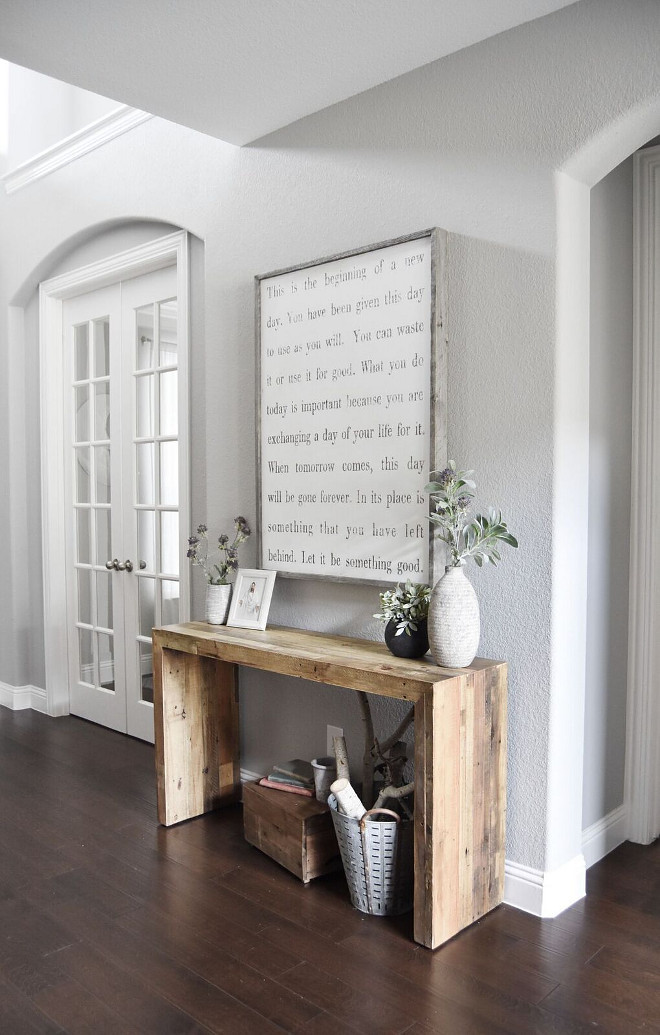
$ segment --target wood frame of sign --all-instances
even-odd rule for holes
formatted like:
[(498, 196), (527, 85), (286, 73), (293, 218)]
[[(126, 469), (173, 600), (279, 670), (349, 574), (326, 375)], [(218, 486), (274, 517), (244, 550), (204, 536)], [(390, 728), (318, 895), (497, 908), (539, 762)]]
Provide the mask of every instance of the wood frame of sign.
[(255, 277), (256, 292), (257, 383), (256, 388), (257, 444), (258, 565), (285, 576), (379, 585), (406, 581), (431, 582), (436, 576), (428, 518), (429, 500), (423, 489), (433, 472), (446, 466), (447, 362), (446, 307), (447, 231), (435, 228)]

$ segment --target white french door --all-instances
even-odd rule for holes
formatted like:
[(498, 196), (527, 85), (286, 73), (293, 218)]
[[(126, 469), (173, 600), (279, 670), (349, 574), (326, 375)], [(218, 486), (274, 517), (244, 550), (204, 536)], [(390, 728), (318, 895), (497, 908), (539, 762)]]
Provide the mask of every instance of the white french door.
[(153, 683), (151, 653), (151, 627), (181, 621), (180, 573), (182, 554), (179, 521), (181, 467), (186, 479), (186, 456), (180, 437), (181, 395), (179, 384), (179, 328), (176, 267), (170, 267), (94, 290), (62, 302), (65, 447), (65, 499), (69, 510), (66, 551), (70, 713), (153, 742)]

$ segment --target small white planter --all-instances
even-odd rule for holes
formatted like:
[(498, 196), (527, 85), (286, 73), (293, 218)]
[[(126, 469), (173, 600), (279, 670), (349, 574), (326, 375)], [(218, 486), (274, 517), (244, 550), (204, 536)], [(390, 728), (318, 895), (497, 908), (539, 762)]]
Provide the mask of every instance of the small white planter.
[(480, 618), (478, 598), (462, 567), (448, 567), (445, 574), (436, 584), (431, 595), (428, 618), (428, 634), (431, 651), (436, 662), (441, 667), (460, 668), (469, 666), (476, 655), (480, 637)]
[(205, 616), (206, 620), (209, 624), (222, 625), (226, 624), (230, 604), (232, 589), (231, 584), (219, 585), (207, 584)]
[(323, 803), (327, 803), (328, 796), (330, 792), (330, 787), (336, 779), (336, 758), (329, 756), (312, 759), (311, 763), (314, 772), (315, 790), (315, 795), (317, 800)]

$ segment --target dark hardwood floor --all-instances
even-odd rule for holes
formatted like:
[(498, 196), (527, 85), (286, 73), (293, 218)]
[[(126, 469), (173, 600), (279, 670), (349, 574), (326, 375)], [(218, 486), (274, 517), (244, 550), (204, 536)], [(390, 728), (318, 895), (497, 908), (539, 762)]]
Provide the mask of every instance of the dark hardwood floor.
[(73, 718), (56, 719), (0, 708), (0, 1033), (195, 1033), (390, 1033), (470, 1035), (660, 1031), (660, 846), (624, 845), (588, 873), (589, 897), (554, 920), (540, 920), (504, 905), (433, 954), (411, 942), (411, 916), (393, 920), (365, 917), (351, 908), (342, 877), (323, 878), (306, 887), (243, 840), (239, 807), (166, 829), (157, 826), (152, 747)]

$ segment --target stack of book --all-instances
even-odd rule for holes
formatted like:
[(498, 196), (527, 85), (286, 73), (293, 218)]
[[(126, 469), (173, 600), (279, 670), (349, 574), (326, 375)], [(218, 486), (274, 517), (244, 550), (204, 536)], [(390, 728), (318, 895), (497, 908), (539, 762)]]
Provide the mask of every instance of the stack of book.
[(315, 797), (313, 769), (310, 762), (299, 759), (294, 759), (289, 761), (274, 765), (269, 775), (259, 781), (260, 785), (277, 790), (293, 793), (308, 797)]

